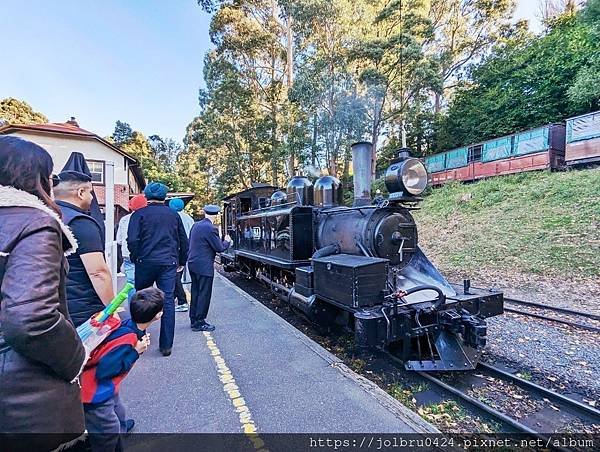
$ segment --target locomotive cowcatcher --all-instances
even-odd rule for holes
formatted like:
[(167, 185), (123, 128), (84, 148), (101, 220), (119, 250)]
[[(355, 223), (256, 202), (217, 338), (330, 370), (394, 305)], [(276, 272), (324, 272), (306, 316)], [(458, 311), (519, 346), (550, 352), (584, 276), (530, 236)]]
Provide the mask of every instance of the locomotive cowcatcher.
[(322, 327), (338, 325), (352, 329), (358, 346), (384, 348), (403, 360), (407, 370), (445, 371), (474, 369), (486, 342), (486, 318), (503, 313), (503, 295), (500, 291), (471, 288), (467, 280), (460, 286), (449, 284), (419, 247), (417, 226), (410, 212), (417, 208), (427, 184), (427, 173), (422, 161), (410, 157), (408, 150), (402, 149), (386, 171), (385, 182), (389, 195), (371, 200), (371, 143), (362, 142), (352, 145), (354, 180), (354, 202), (352, 207), (342, 206), (343, 195), (340, 182), (333, 176), (322, 176), (313, 183), (304, 176), (293, 176), (284, 192), (273, 186), (258, 185), (226, 198), (222, 216), (221, 232), (234, 238), (232, 246), (219, 256), (225, 271), (237, 271), (267, 283), (279, 297)]

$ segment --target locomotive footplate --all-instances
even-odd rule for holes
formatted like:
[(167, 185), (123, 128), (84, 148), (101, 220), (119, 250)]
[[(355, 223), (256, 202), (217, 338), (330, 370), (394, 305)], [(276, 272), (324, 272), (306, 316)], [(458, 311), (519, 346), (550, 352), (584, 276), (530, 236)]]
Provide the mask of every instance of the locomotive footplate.
[[(486, 342), (487, 328), (485, 318), (503, 314), (503, 295), (500, 291), (471, 288), (467, 294), (461, 293), (446, 298), (445, 302), (436, 308), (433, 302), (405, 303), (390, 301), (383, 304), (354, 311), (356, 343), (360, 346), (386, 348), (404, 361), (407, 370), (444, 370), (473, 369)], [(460, 287), (454, 286), (455, 291), (459, 292)]]

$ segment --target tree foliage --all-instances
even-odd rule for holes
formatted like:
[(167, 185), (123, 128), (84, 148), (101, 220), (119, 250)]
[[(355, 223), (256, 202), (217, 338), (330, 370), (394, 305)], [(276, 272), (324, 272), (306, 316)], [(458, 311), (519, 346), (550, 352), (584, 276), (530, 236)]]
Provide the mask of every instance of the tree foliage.
[(201, 114), (190, 124), (183, 154), (186, 161), (201, 162), (209, 183), (216, 188), (205, 192), (218, 196), (260, 181), (280, 185), (297, 170), (315, 177), (325, 172), (348, 180), (352, 171), (349, 144), (364, 139), (374, 142), (373, 162), (385, 163), (405, 140), (421, 154), (429, 152), (434, 144), (436, 120), (446, 97), (452, 93), (454, 83), (462, 77), (464, 66), (485, 54), (504, 32), (513, 0), (358, 0), (197, 0), (205, 11), (213, 13), (210, 35), (215, 48), (206, 56), (204, 74), (206, 89), (200, 93)]
[(48, 118), (41, 113), (34, 111), (30, 105), (25, 102), (9, 97), (0, 101), (0, 126), (2, 123), (15, 124), (37, 124), (48, 123)]
[(133, 131), (130, 125), (117, 119), (114, 131), (111, 137), (113, 141), (117, 146), (121, 146), (131, 140), (133, 136)]
[(199, 95), (200, 113), (189, 125), (183, 151), (176, 160), (178, 169), (186, 183), (208, 201), (259, 182), (281, 185), (297, 170), (314, 177), (327, 172), (348, 182), (352, 172), (349, 144), (366, 139), (374, 143), (373, 160), (381, 169), (405, 143), (419, 156), (550, 122), (597, 107), (600, 91), (599, 22), (600, 0), (590, 0), (580, 13), (573, 2), (552, 3), (544, 32), (537, 36), (528, 31), (527, 23), (513, 21), (514, 0), (198, 0), (198, 4), (213, 15), (209, 34), (215, 47), (205, 57), (204, 78), (207, 86)]
[(589, 0), (583, 13), (581, 19), (584, 25), (589, 27), (590, 39), (596, 43), (588, 60), (588, 64), (580, 68), (575, 78), (574, 83), (568, 88), (568, 96), (570, 101), (576, 106), (582, 109), (588, 110), (595, 109), (600, 107), (600, 44), (600, 8), (600, 0)]
[(597, 86), (589, 80), (598, 75), (589, 69), (594, 67), (596, 57), (600, 49), (599, 41), (581, 15), (571, 11), (553, 19), (546, 34), (542, 36), (534, 36), (516, 29), (506, 42), (499, 46), (478, 65), (472, 67), (469, 81), (460, 87), (438, 129), (437, 149), (447, 149), (561, 120), (588, 111), (598, 99)]
[(171, 139), (163, 139), (157, 135), (152, 135), (149, 140), (140, 131), (134, 131), (128, 123), (117, 120), (113, 134), (107, 139), (118, 146), (125, 152), (135, 158), (140, 166), (147, 181), (161, 182), (167, 185), (171, 191), (180, 191), (181, 181), (175, 166), (175, 162), (178, 154), (181, 150), (181, 146)]

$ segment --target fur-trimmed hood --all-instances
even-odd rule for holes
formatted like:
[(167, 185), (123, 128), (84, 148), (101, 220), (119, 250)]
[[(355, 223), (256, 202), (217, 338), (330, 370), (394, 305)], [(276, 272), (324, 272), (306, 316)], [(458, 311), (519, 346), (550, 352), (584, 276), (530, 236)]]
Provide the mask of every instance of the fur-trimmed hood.
[(27, 207), (36, 209), (45, 213), (57, 221), (68, 244), (65, 248), (65, 255), (73, 254), (77, 249), (77, 242), (71, 230), (54, 211), (47, 206), (37, 197), (29, 193), (10, 186), (6, 186), (0, 185), (0, 207)]

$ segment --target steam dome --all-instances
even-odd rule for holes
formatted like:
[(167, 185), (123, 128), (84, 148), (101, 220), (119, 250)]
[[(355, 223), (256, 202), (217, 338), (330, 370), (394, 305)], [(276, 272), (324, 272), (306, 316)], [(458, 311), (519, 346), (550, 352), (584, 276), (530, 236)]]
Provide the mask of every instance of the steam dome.
[(316, 180), (314, 186), (314, 198), (315, 206), (320, 207), (335, 207), (343, 204), (343, 192), (341, 182), (336, 177), (327, 175), (328, 176), (323, 176)]
[(313, 205), (313, 185), (307, 177), (303, 176), (294, 176), (289, 182), (287, 186), (287, 194), (292, 196), (288, 196), (288, 202), (297, 201), (302, 205)]

